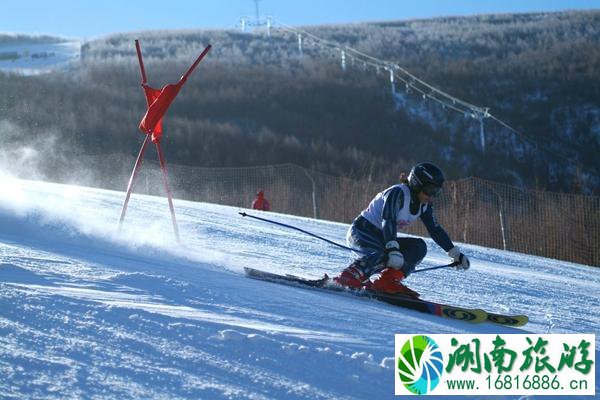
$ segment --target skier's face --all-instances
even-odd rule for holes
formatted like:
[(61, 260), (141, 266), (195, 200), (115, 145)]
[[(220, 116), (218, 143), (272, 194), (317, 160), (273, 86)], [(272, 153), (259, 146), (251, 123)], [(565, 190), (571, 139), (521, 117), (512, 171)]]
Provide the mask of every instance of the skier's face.
[(421, 203), (429, 203), (433, 201), (433, 196), (430, 196), (425, 193), (422, 191), (421, 190), (418, 194), (418, 198)]

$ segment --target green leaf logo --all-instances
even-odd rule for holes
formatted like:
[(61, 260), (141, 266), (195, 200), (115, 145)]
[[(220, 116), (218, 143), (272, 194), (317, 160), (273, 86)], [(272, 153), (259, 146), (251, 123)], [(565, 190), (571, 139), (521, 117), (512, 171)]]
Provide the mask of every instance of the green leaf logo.
[(413, 337), (404, 344), (398, 356), (398, 362), (399, 378), (407, 389), (414, 394), (426, 394), (432, 391), (439, 383), (443, 372), (443, 356), (436, 342), (427, 336), (419, 335)]

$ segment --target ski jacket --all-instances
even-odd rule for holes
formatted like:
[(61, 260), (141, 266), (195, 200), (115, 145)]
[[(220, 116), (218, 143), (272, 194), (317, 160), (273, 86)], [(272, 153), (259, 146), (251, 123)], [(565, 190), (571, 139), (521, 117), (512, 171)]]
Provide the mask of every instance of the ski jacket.
[(257, 198), (252, 202), (252, 209), (258, 210), (269, 211), (270, 209), (270, 205), (267, 199), (264, 198), (264, 193), (265, 192), (261, 191), (257, 194)]
[(406, 229), (416, 220), (420, 218), (432, 239), (447, 252), (454, 246), (446, 231), (439, 224), (436, 220), (433, 213), (433, 206), (429, 204), (420, 203), (416, 197), (413, 199), (410, 189), (406, 184), (399, 184), (388, 188), (376, 195), (365, 210), (361, 211), (361, 216), (368, 220), (375, 227), (383, 231), (384, 244), (397, 238), (397, 233)]

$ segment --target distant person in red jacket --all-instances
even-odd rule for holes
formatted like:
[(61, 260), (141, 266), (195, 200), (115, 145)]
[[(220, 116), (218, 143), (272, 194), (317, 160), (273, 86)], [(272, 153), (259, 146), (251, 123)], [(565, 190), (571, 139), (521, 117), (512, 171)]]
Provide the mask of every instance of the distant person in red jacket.
[(255, 199), (252, 203), (252, 209), (266, 211), (270, 211), (270, 204), (266, 198), (264, 198), (264, 193), (263, 191), (259, 191), (256, 198)]

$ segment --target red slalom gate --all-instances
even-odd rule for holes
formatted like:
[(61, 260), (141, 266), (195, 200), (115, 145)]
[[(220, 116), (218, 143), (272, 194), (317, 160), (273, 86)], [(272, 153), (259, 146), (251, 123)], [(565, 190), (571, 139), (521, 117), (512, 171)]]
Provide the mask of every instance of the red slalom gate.
[(142, 164), (145, 151), (150, 139), (156, 145), (166, 193), (167, 195), (175, 236), (178, 242), (180, 239), (172, 198), (172, 194), (168, 184), (166, 164), (160, 144), (162, 136), (162, 120), (169, 107), (193, 71), (210, 50), (212, 46), (208, 45), (189, 68), (176, 84), (167, 84), (161, 90), (150, 87), (147, 83), (147, 79), (140, 45), (138, 40), (135, 40), (135, 44), (139, 63), (142, 80), (141, 85), (144, 91), (146, 98), (148, 107), (146, 112), (139, 125), (139, 129), (146, 135), (145, 139), (141, 147), (133, 170), (128, 183), (127, 192), (120, 217), (119, 228), (121, 228), (125, 217), (127, 208), (137, 175)]

